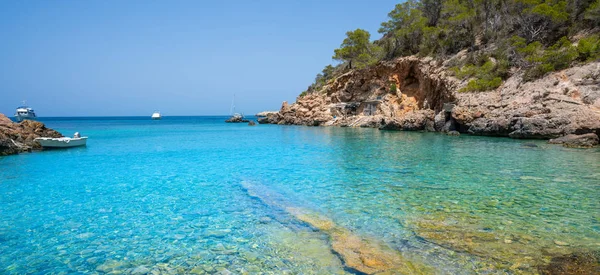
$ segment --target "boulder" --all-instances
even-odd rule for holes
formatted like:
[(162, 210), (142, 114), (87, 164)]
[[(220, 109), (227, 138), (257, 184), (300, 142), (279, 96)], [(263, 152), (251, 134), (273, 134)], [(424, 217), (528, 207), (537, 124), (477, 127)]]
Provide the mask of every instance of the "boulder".
[(434, 118), (434, 127), (436, 131), (438, 131), (442, 132), (446, 123), (446, 112), (444, 111), (440, 111)]
[(7, 137), (7, 136), (0, 132), (0, 156), (7, 155), (16, 154), (20, 152), (19, 147), (15, 144), (13, 140)]
[(587, 133), (589, 134), (577, 135), (573, 134), (549, 140), (548, 143), (553, 144), (561, 144), (566, 147), (579, 148), (590, 148), (599, 145), (599, 136), (594, 133)]
[(497, 136), (507, 136), (510, 132), (510, 121), (503, 117), (495, 117), (493, 118), (480, 118), (476, 119), (470, 124), (467, 132), (474, 135)]
[(13, 122), (3, 114), (0, 114), (0, 155), (6, 155), (15, 154), (22, 152), (30, 151), (33, 149), (42, 149), (39, 143), (35, 141), (35, 138), (42, 137), (63, 137), (60, 133), (54, 130), (45, 127), (43, 123), (37, 121), (27, 120), (17, 123)]
[(403, 117), (399, 119), (386, 120), (384, 125), (383, 125), (378, 129), (382, 130), (393, 130), (416, 131), (435, 131), (434, 126), (434, 112), (431, 110), (423, 110), (409, 113)]
[(560, 136), (564, 133), (561, 128), (564, 124), (569, 124), (559, 120), (551, 119), (547, 119), (543, 117), (535, 117), (531, 118), (525, 117), (515, 118), (513, 126), (513, 131), (508, 134), (510, 138), (522, 138), (545, 139), (555, 138)]

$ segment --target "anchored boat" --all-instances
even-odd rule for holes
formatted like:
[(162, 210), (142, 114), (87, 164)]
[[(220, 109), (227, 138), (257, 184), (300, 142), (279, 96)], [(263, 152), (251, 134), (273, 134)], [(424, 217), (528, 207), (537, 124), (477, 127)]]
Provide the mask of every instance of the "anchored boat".
[(23, 101), (23, 106), (21, 106), (17, 107), (15, 115), (16, 120), (19, 122), (20, 122), (26, 119), (35, 119), (36, 117), (36, 115), (33, 109), (25, 105), (25, 101)]
[(37, 138), (34, 140), (38, 142), (45, 148), (65, 148), (82, 146), (86, 146), (87, 138), (89, 137), (81, 137), (77, 131), (73, 138), (67, 137), (55, 138), (45, 137)]
[(236, 113), (235, 110), (235, 94), (234, 94), (230, 110), (230, 113), (232, 113), (231, 117), (229, 119), (225, 120), (225, 122), (230, 123), (234, 123), (249, 122), (249, 120), (245, 119), (244, 115), (239, 113)]
[(152, 114), (151, 119), (156, 120), (160, 120), (162, 117), (159, 111), (156, 111)]

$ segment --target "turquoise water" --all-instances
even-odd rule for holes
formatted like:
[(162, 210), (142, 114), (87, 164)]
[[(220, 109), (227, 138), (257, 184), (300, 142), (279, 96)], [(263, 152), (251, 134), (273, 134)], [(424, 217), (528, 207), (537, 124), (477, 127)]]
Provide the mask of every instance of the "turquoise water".
[[(523, 146), (524, 141), (470, 136), (450, 137), (434, 133), (390, 132), (368, 129), (305, 127), (268, 125), (225, 124), (222, 117), (166, 117), (160, 121), (136, 118), (43, 119), (47, 126), (68, 135), (78, 131), (89, 138), (87, 147), (0, 157), (0, 274), (66, 274), (81, 273), (144, 274), (346, 274), (352, 272), (331, 249), (329, 236), (286, 212), (285, 205), (308, 209), (328, 218), (359, 236), (379, 241), (399, 252), (408, 260), (428, 264), (439, 274), (509, 274), (518, 272), (516, 262), (528, 262), (520, 271), (535, 273), (535, 264), (545, 263), (553, 256), (581, 250), (600, 251), (600, 150), (569, 149), (534, 141), (536, 148)], [(263, 197), (285, 198), (284, 206), (270, 204), (249, 195), (244, 186), (250, 186)], [(479, 242), (476, 235), (479, 231), (491, 239)]]

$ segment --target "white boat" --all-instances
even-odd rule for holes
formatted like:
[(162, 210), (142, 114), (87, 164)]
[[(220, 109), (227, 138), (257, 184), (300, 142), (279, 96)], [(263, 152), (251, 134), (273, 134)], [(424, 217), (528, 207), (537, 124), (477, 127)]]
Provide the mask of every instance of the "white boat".
[(249, 122), (249, 120), (245, 119), (244, 115), (239, 113), (235, 113), (235, 94), (234, 94), (230, 110), (230, 114), (232, 114), (229, 119), (228, 119), (224, 122), (231, 123), (236, 123), (245, 122)]
[(245, 119), (244, 115), (239, 113), (234, 113), (230, 118), (225, 121), (225, 122), (232, 123), (249, 122), (249, 120)]
[(162, 118), (161, 114), (159, 113), (161, 112), (156, 111), (152, 114), (151, 118), (154, 120), (158, 120)]
[(36, 117), (36, 115), (33, 109), (25, 105), (25, 101), (23, 101), (24, 106), (19, 106), (16, 110), (15, 117), (18, 122), (20, 122), (26, 119), (35, 119)]
[(86, 146), (87, 137), (72, 137), (74, 138), (67, 137), (55, 138), (43, 137), (41, 138), (37, 138), (34, 140), (38, 142), (45, 148), (65, 148), (82, 146)]

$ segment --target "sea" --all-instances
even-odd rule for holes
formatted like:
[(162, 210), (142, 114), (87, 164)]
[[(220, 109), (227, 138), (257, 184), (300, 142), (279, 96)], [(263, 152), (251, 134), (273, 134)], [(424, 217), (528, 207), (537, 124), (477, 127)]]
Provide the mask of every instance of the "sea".
[(434, 133), (387, 131), (369, 128), (356, 128), (234, 124), (224, 123), (226, 116), (174, 117), (165, 116), (162, 120), (151, 120), (147, 117), (107, 117), (41, 118), (41, 122), (67, 136), (77, 132), (89, 138), (86, 147), (44, 151), (0, 157), (0, 274), (365, 274), (348, 253), (379, 272), (402, 273), (383, 263), (377, 264), (378, 250), (365, 256), (359, 247), (344, 240), (357, 240), (358, 245), (373, 244), (426, 274), (534, 274), (563, 255), (596, 255), (600, 249), (600, 149), (573, 149), (547, 144), (543, 141), (462, 135), (457, 137)]

